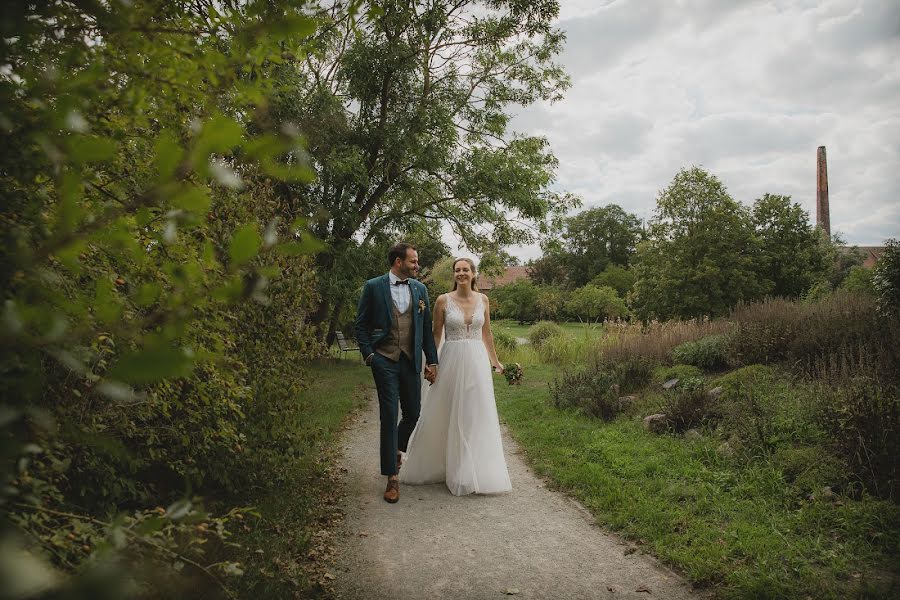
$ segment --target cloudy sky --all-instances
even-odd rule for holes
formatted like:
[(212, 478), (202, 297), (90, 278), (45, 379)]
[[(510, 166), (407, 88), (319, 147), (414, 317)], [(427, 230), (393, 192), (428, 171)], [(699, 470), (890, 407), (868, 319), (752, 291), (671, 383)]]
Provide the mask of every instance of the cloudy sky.
[[(547, 137), (560, 163), (556, 188), (580, 195), (585, 209), (614, 202), (643, 218), (652, 217), (656, 198), (683, 166), (700, 165), (720, 178), (734, 198), (749, 205), (765, 192), (790, 195), (815, 217), (817, 146), (827, 147), (832, 231), (839, 231), (850, 244), (877, 245), (889, 237), (900, 237), (900, 3), (896, 0), (562, 0), (558, 26), (567, 33), (567, 47), (560, 59), (574, 83), (563, 101), (516, 109), (512, 130)], [(525, 260), (541, 254), (536, 247), (510, 249)]]

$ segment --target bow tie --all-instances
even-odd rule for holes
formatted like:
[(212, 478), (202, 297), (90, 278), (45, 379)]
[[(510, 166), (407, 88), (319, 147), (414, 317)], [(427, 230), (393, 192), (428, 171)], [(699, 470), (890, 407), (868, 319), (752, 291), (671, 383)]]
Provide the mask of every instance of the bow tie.
[(408, 279), (403, 279), (405, 280), (399, 280), (394, 282), (394, 285), (409, 285), (409, 283)]

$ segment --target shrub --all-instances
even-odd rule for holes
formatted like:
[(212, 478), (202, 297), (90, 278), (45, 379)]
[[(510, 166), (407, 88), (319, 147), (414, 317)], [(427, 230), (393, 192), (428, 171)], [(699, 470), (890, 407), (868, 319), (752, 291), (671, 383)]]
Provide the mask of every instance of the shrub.
[(693, 342), (686, 342), (675, 347), (671, 354), (674, 362), (690, 365), (709, 371), (720, 370), (726, 367), (728, 363), (729, 336), (720, 334), (705, 337)]
[(616, 375), (616, 379), (622, 392), (628, 392), (635, 391), (644, 387), (650, 382), (654, 364), (652, 360), (641, 357), (630, 357), (618, 362), (611, 367)]
[(900, 240), (890, 239), (885, 242), (885, 248), (881, 256), (873, 269), (872, 278), (872, 284), (878, 299), (878, 307), (881, 314), (887, 316), (892, 315), (896, 316), (900, 311)]
[(700, 369), (692, 365), (677, 364), (672, 366), (660, 366), (653, 369), (652, 376), (653, 383), (661, 384), (674, 379), (684, 380), (689, 379), (703, 379), (703, 373)]
[(621, 411), (618, 391), (619, 387), (614, 374), (605, 370), (587, 369), (579, 371), (563, 373), (561, 377), (553, 381), (550, 386), (552, 399), (557, 408), (573, 407), (582, 411), (586, 414), (607, 421), (613, 420)]
[(562, 335), (563, 331), (559, 325), (551, 321), (538, 321), (530, 330), (528, 336), (529, 342), (536, 347), (540, 346), (550, 337)]
[(669, 363), (672, 349), (685, 342), (697, 340), (711, 335), (728, 333), (732, 327), (732, 323), (722, 320), (711, 321), (704, 319), (685, 321), (670, 321), (662, 323), (654, 321), (646, 324), (630, 323), (619, 321), (608, 322), (604, 326), (606, 334), (597, 344), (594, 354), (596, 362), (614, 363), (636, 356), (652, 360), (657, 363)]
[(877, 496), (896, 499), (900, 464), (897, 459), (900, 454), (900, 399), (895, 388), (890, 388), (869, 377), (858, 377), (836, 387), (822, 385), (818, 391), (821, 407), (823, 424), (835, 443), (839, 454), (867, 489)]
[(514, 336), (506, 330), (499, 328), (493, 328), (492, 332), (495, 345), (497, 351), (514, 351), (518, 345), (518, 344)]
[(676, 432), (683, 432), (691, 428), (697, 427), (715, 419), (718, 415), (716, 408), (716, 403), (708, 393), (703, 379), (692, 378), (680, 381), (676, 386), (664, 392), (662, 412), (666, 414), (669, 426)]

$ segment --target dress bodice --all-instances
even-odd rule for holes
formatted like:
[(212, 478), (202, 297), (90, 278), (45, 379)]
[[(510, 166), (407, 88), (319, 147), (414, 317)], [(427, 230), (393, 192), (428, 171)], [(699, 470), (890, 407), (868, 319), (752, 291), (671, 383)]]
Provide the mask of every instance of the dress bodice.
[(446, 340), (450, 341), (470, 339), (481, 339), (484, 322), (484, 308), (481, 294), (477, 295), (473, 314), (469, 315), (464, 314), (462, 309), (458, 306), (448, 293), (444, 324)]

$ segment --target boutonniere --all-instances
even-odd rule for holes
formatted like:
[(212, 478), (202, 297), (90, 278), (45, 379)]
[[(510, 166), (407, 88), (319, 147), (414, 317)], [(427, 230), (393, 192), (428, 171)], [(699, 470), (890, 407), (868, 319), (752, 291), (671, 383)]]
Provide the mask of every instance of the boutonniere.
[(419, 299), (418, 306), (418, 311), (420, 314), (424, 312), (426, 305), (424, 299)]

